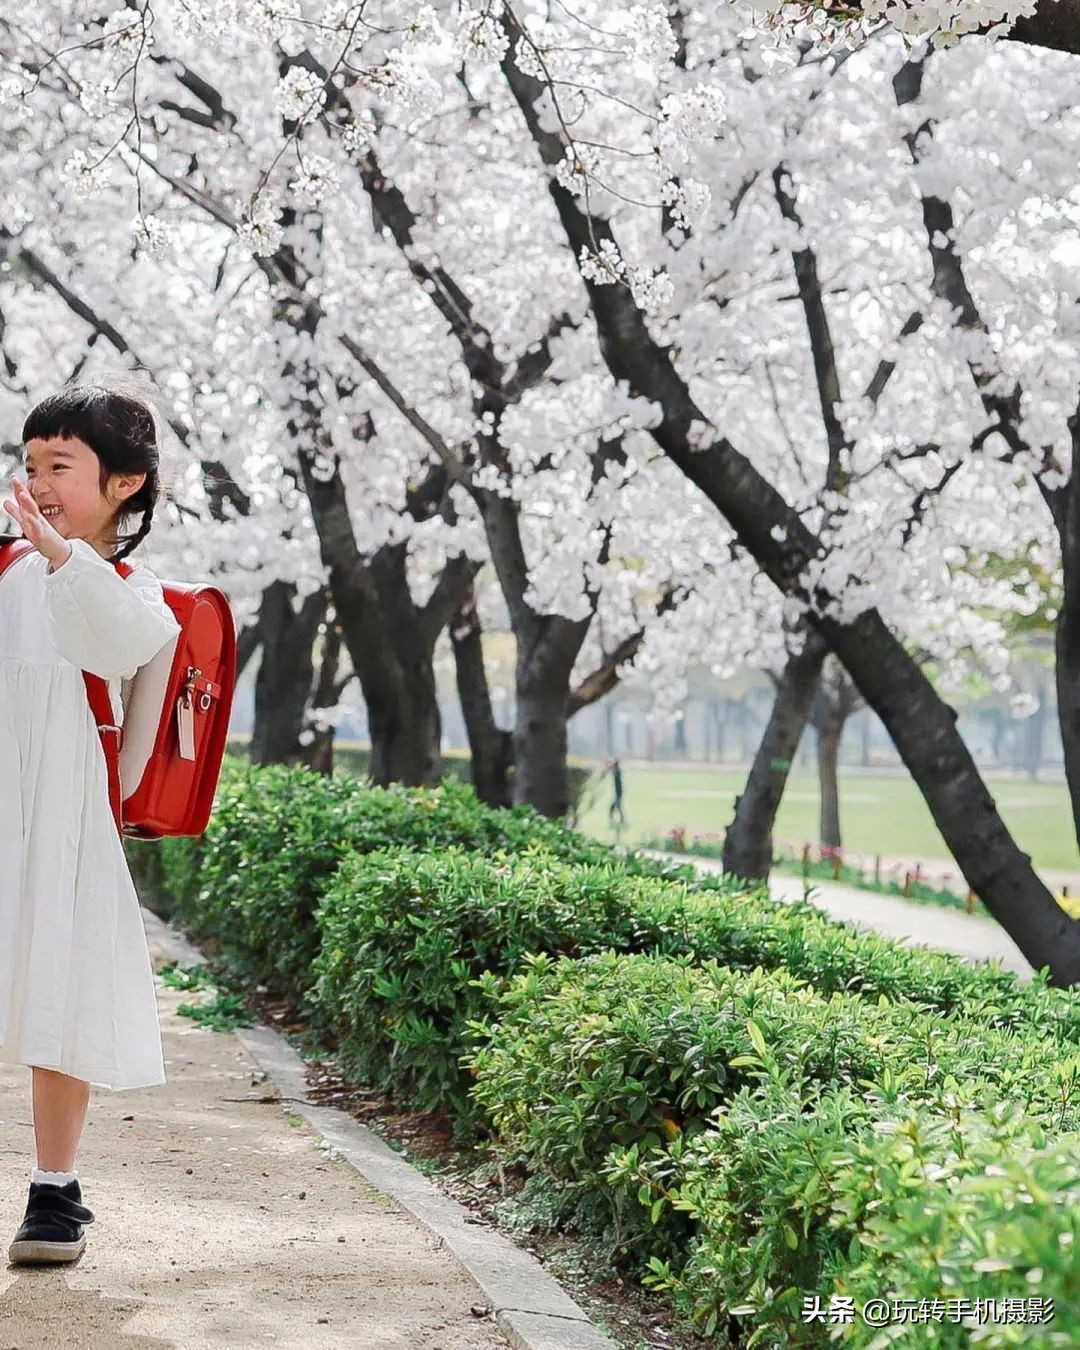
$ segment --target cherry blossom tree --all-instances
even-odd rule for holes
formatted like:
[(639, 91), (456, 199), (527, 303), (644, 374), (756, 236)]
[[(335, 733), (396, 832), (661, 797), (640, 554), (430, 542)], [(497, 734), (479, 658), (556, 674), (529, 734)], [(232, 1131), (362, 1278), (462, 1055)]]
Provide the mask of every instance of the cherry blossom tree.
[[(552, 341), (573, 335), (571, 319), (537, 305), (541, 346), (514, 362), (496, 349), (529, 339), (518, 280), (507, 270), (511, 292), (485, 295), (484, 308), (514, 320), (496, 328), (442, 263), (429, 264), (408, 203), (374, 155), (363, 121), (349, 118), (340, 139), (350, 160), (352, 195), (341, 193), (330, 216), (322, 203), (339, 174), (330, 160), (306, 153), (289, 185), (293, 203), (276, 216), (256, 201), (243, 220), (232, 219), (207, 170), (214, 162), (225, 185), (262, 143), (292, 136), (299, 155), (312, 97), (326, 73), (308, 48), (266, 48), (278, 74), (250, 129), (205, 71), (151, 52), (149, 8), (111, 16), (101, 36), (65, 49), (40, 28), (59, 102), (107, 120), (111, 89), (100, 68), (117, 55), (162, 76), (143, 106), (132, 104), (141, 132), (135, 167), (140, 198), (145, 165), (195, 208), (202, 223), (233, 231), (251, 265), (244, 281), (269, 331), (257, 354), (281, 353), (272, 377), (253, 376), (288, 454), (277, 458), (284, 485), (302, 480), (334, 604), (334, 634), (339, 628), (364, 692), (375, 748), (373, 770), (379, 780), (431, 781), (438, 774), (438, 726), (432, 670), (433, 641), (462, 606), (487, 538), (519, 641), (515, 794), (556, 814), (565, 808), (565, 718), (606, 692), (641, 645), (649, 617), (661, 614), (695, 584), (692, 555), (685, 553), (678, 591), (653, 561), (645, 536), (653, 531), (669, 549), (696, 512), (679, 504), (695, 493), (661, 464), (653, 472), (671, 477), (667, 492), (637, 491), (638, 509), (615, 522), (615, 505), (636, 499), (622, 489), (639, 471), (642, 412), (622, 396), (592, 354), (593, 375), (572, 369), (582, 350), (561, 343), (557, 356), (567, 373), (553, 372)], [(365, 268), (384, 320), (378, 327), (379, 364), (329, 312), (326, 298), (353, 286), (357, 268)], [(108, 189), (109, 155), (91, 167), (61, 120), (43, 131), (37, 150), (86, 196)], [(293, 628), (290, 660), (275, 663), (277, 704), (294, 708), (309, 667), (298, 657), (325, 618), (312, 606)], [(422, 607), (414, 603), (405, 554), (423, 536), (435, 555), (457, 539)], [(207, 140), (167, 141), (184, 178), (144, 152), (153, 126), (205, 130)], [(160, 261), (176, 250), (162, 216), (140, 212), (136, 235), (139, 248)], [(447, 355), (441, 325), (418, 322), (416, 281), (433, 294), (459, 355)], [(198, 52), (198, 21), (185, 9), (172, 36)], [(377, 228), (358, 251), (355, 223), (365, 193)], [(366, 550), (359, 549), (347, 501), (364, 499)], [(433, 407), (450, 407), (449, 434), (428, 420)], [(368, 453), (346, 473), (343, 451), (363, 445)], [(463, 253), (459, 273), (469, 284), (483, 278)], [(317, 103), (327, 116), (345, 109), (324, 95)], [(43, 92), (41, 74), (29, 58), (21, 66)], [(525, 226), (505, 233), (504, 246), (519, 245)], [(399, 385), (386, 375), (384, 366), (410, 372)], [(393, 239), (402, 257), (390, 261), (383, 238)], [(279, 616), (284, 598), (268, 591), (267, 602)], [(375, 388), (357, 388), (356, 363)], [(8, 88), (17, 113), (31, 106)], [(706, 584), (716, 575), (711, 561), (700, 574)], [(577, 295), (573, 269), (561, 273)], [(604, 644), (585, 643), (591, 627)]]
[[(136, 203), (136, 246), (167, 251), (179, 222), (197, 218), (228, 230), (248, 259), (271, 319), (281, 422), (291, 439), (310, 445), (313, 424), (288, 419), (317, 393), (319, 421), (338, 462), (320, 450), (311, 469), (387, 481), (365, 554), (401, 529), (406, 486), (439, 467), (449, 483), (439, 513), (417, 530), (448, 557), (492, 556), (508, 606), (519, 606), (519, 747), (532, 745), (539, 796), (549, 800), (561, 746), (545, 729), (565, 708), (543, 689), (529, 699), (530, 659), (554, 633), (560, 689), (585, 617), (611, 654), (640, 627), (608, 580), (644, 561), (648, 585), (621, 584), (639, 602), (661, 602), (664, 551), (684, 556), (691, 507), (707, 499), (720, 509), (700, 544), (756, 564), (777, 588), (774, 632), (821, 636), (889, 729), (969, 880), (1031, 958), (1069, 982), (1080, 959), (1074, 924), (1059, 910), (1000, 821), (943, 700), (912, 653), (929, 652), (947, 670), (959, 646), (949, 629), (950, 549), (977, 549), (987, 528), (1005, 532), (1008, 552), (1045, 504), (1034, 479), (1056, 471), (1046, 455), (1024, 456), (1010, 440), (995, 376), (986, 381), (985, 345), (1042, 312), (1052, 253), (1012, 301), (996, 285), (1017, 203), (993, 221), (970, 209), (979, 237), (964, 255), (988, 290), (986, 335), (957, 324), (952, 295), (929, 284), (919, 204), (947, 174), (926, 155), (913, 165), (900, 109), (876, 103), (869, 143), (863, 108), (905, 60), (900, 39), (882, 29), (861, 45), (770, 47), (747, 35), (742, 4), (685, 12), (646, 2), (611, 13), (597, 4), (347, 4), (278, 6), (188, 0), (184, 5), (135, 5), (81, 31), (47, 7), (10, 28), (17, 56), (3, 97), (13, 110), (52, 96), (60, 113), (41, 136), (63, 150), (61, 178)], [(1023, 83), (1024, 126), (1032, 131), (1053, 99), (1030, 50), (978, 38), (939, 55), (966, 73), (989, 61), (983, 93)], [(1024, 364), (1026, 439), (1065, 460), (1061, 377), (1033, 358)], [(542, 385), (506, 394), (531, 351), (546, 362)], [(1067, 314), (1040, 319), (1069, 356), (1074, 345)], [(712, 558), (691, 577), (697, 595), (719, 574)], [(236, 74), (245, 97), (224, 99), (220, 69)], [(964, 83), (934, 139), (963, 116)], [(623, 495), (634, 481), (647, 500), (635, 517)], [(359, 465), (354, 451), (362, 418), (373, 428)], [(130, 175), (128, 184), (101, 184), (113, 165)], [(391, 183), (411, 214), (402, 233)], [(945, 247), (929, 236), (935, 268)], [(1051, 174), (1039, 200), (1060, 191)]]
[[(608, 220), (555, 178), (550, 187), (553, 202), (590, 292), (606, 358), (614, 373), (660, 404), (663, 416), (654, 434), (669, 456), (720, 506), (746, 545), (782, 590), (802, 601), (813, 624), (842, 659), (864, 695), (886, 723), (968, 879), (1036, 962), (1048, 960), (1058, 980), (1072, 981), (1078, 944), (1066, 936), (1071, 927), (1003, 826), (953, 725), (954, 717), (883, 622), (865, 585), (866, 573), (853, 564), (850, 530), (846, 547), (828, 517), (810, 526), (708, 415), (648, 324), (649, 295), (642, 294), (640, 262), (631, 273)], [(502, 68), (545, 163), (554, 170), (575, 150), (564, 120), (554, 123), (541, 112), (546, 100), (558, 104), (558, 92), (550, 74), (503, 54)], [(503, 25), (510, 44), (530, 42), (513, 13), (507, 13)], [(986, 444), (966, 430), (969, 444)], [(879, 568), (877, 589), (886, 573)]]

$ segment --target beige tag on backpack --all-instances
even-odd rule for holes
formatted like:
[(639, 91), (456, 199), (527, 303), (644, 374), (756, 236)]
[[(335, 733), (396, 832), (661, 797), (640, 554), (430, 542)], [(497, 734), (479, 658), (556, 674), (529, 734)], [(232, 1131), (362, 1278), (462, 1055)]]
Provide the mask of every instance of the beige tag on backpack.
[(193, 705), (189, 694), (182, 694), (177, 703), (177, 723), (180, 758), (193, 761), (196, 757), (194, 739), (194, 714)]

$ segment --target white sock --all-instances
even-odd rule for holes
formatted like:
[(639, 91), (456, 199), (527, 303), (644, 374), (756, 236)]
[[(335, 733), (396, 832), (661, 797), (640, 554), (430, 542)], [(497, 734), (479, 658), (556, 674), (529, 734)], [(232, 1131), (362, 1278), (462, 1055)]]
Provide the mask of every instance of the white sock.
[(73, 1171), (62, 1172), (42, 1170), (35, 1167), (32, 1172), (30, 1180), (36, 1184), (45, 1183), (63, 1186), (78, 1178), (77, 1173)]

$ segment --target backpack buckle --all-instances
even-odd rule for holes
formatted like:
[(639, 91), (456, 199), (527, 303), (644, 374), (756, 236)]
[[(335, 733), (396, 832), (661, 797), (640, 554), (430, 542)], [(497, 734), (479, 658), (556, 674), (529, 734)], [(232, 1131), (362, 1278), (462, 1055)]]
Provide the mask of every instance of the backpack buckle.
[(97, 727), (98, 733), (111, 732), (117, 733), (117, 750), (118, 752), (123, 748), (124, 731), (124, 727), (108, 724), (103, 725), (99, 724)]

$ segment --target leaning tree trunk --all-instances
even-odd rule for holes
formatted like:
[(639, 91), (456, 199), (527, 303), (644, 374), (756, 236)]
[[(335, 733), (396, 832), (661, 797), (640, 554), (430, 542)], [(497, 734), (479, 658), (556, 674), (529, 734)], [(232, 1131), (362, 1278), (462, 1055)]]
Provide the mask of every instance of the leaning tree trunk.
[(793, 760), (806, 724), (819, 681), (827, 646), (817, 634), (804, 628), (805, 637), (802, 650), (790, 656), (777, 686), (776, 696), (744, 790), (735, 803), (735, 816), (725, 835), (723, 854), (723, 871), (746, 879), (768, 880), (773, 856), (773, 828)]
[(480, 799), (489, 805), (499, 807), (509, 806), (511, 801), (510, 772), (513, 761), (513, 735), (497, 725), (493, 712), (483, 653), (481, 628), (475, 602), (475, 591), (471, 587), (449, 627), (451, 642), (455, 659), (456, 683), (469, 743), (473, 787)]
[(1080, 463), (1080, 410), (1069, 419), (1073, 458), (1073, 476), (1056, 501), (1055, 519), (1061, 543), (1063, 578), (1063, 598), (1055, 633), (1055, 680), (1059, 725), (1076, 839), (1080, 842), (1080, 493), (1077, 476)]
[(254, 723), (250, 749), (251, 761), (256, 764), (301, 762), (305, 752), (299, 739), (314, 679), (313, 645), (327, 606), (326, 592), (321, 590), (305, 598), (298, 616), (291, 603), (296, 588), (280, 580), (271, 584), (264, 593), (259, 622), (262, 647), (262, 657), (256, 678)]
[(1066, 598), (1055, 636), (1056, 660), (1055, 678), (1059, 719), (1066, 777), (1068, 783), (1075, 834), (1080, 840), (1080, 596), (1070, 596), (1068, 582), (1066, 586)]

